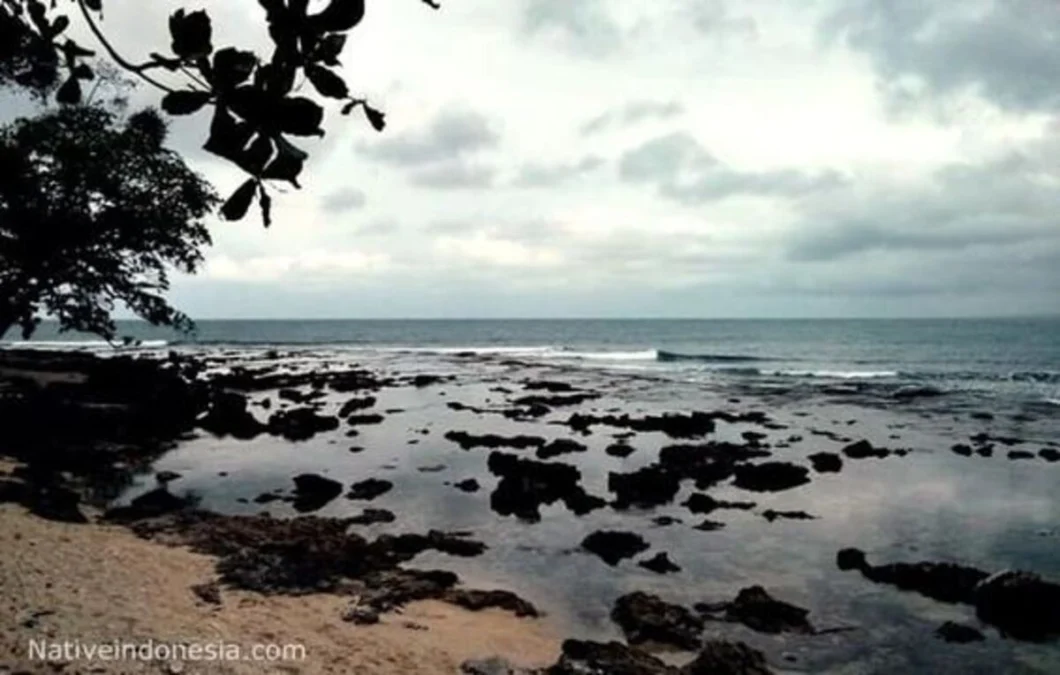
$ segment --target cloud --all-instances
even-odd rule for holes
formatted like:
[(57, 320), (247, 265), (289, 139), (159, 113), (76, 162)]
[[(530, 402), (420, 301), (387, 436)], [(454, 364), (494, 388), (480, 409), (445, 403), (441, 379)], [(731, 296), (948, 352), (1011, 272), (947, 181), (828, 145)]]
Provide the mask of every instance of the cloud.
[(615, 126), (624, 127), (638, 123), (645, 120), (666, 120), (682, 114), (685, 106), (676, 101), (656, 101), (642, 100), (632, 101), (619, 109), (605, 112), (589, 120), (581, 126), (580, 130), (583, 136), (589, 136)]
[(500, 142), (500, 136), (486, 117), (476, 112), (447, 110), (440, 113), (424, 130), (390, 138), (362, 147), (362, 152), (379, 161), (395, 165), (416, 166), (458, 158), (488, 149), (496, 148)]
[(525, 35), (533, 37), (543, 37), (555, 40), (568, 49), (585, 54), (597, 56), (615, 52), (623, 42), (623, 31), (610, 12), (610, 5), (600, 0), (520, 0), (521, 28)]
[(1060, 4), (1046, 0), (971, 0), (967, 2), (923, 2), (919, 0), (857, 0), (828, 15), (820, 27), (820, 35), (829, 43), (837, 40), (869, 56), (888, 94), (898, 103), (971, 92), (1005, 109), (1017, 111), (1045, 111), (1060, 108), (1060, 30)]
[(336, 214), (363, 208), (366, 203), (366, 196), (364, 192), (356, 188), (351, 187), (347, 187), (331, 193), (322, 199), (321, 205), (324, 211), (332, 214)]
[(481, 164), (470, 164), (463, 161), (452, 161), (433, 165), (415, 172), (409, 178), (414, 185), (433, 189), (444, 190), (479, 189), (489, 187), (493, 184), (497, 169)]
[[(806, 212), (786, 244), (786, 256), (794, 261), (814, 262), (861, 258), (882, 252), (911, 257), (955, 253), (976, 249), (1004, 255), (1006, 249), (1027, 245), (1060, 247), (1060, 167), (1054, 155), (1056, 143), (1046, 140), (1027, 152), (1008, 152), (978, 163), (955, 163), (944, 166), (916, 185), (876, 185), (826, 196), (805, 205)], [(1060, 279), (1060, 272), (1050, 276)]]
[(291, 255), (266, 255), (238, 258), (222, 255), (212, 257), (200, 275), (200, 279), (221, 281), (262, 282), (288, 281), (301, 284), (330, 283), (349, 276), (376, 275), (391, 268), (391, 259), (387, 254), (356, 251), (307, 250)]
[(536, 163), (531, 163), (523, 165), (514, 181), (514, 186), (532, 188), (556, 187), (567, 183), (599, 168), (604, 165), (604, 160), (598, 156), (592, 155), (573, 163), (544, 164)]
[(827, 171), (812, 174), (792, 169), (784, 169), (749, 172), (735, 170), (724, 165), (688, 133), (675, 132), (651, 139), (623, 154), (619, 163), (619, 176), (627, 182), (654, 184), (661, 195), (684, 204), (699, 204), (741, 194), (772, 196), (795, 196), (840, 185), (844, 181), (837, 172)]
[(711, 36), (735, 36), (752, 39), (758, 37), (758, 26), (754, 18), (747, 16), (734, 16), (729, 12), (728, 3), (721, 0), (698, 0), (693, 2), (682, 3), (681, 11), (691, 22), (692, 26), (702, 33)]

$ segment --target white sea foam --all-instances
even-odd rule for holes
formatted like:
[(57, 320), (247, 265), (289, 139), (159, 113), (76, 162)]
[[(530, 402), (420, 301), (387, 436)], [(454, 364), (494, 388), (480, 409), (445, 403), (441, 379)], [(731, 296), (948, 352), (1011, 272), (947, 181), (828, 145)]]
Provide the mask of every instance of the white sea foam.
[(772, 373), (777, 376), (837, 379), (868, 379), (891, 378), (897, 377), (899, 373), (895, 371), (810, 371), (788, 370), (783, 370)]

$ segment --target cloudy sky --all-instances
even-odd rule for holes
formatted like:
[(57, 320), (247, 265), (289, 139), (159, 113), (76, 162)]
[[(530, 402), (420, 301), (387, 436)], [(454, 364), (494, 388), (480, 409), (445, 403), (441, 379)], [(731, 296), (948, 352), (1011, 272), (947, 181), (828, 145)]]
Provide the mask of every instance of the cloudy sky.
[[(622, 0), (443, 0), (437, 13), (416, 0), (374, 0), (343, 57), (348, 82), (389, 114), (387, 132), (376, 135), (360, 117), (329, 116), (328, 136), (316, 145), (301, 189), (278, 196), (275, 226), (265, 231), (257, 219), (215, 225), (215, 246), (201, 275), (176, 281), (173, 299), (195, 317), (890, 316), (1057, 314), (1060, 309), (1060, 8), (1056, 0)], [(124, 51), (150, 51), (152, 25), (164, 36), (166, 14), (184, 2), (156, 2), (151, 11), (121, 15), (123, 0), (110, 0), (107, 24)], [(200, 151), (208, 114), (175, 127), (174, 141), (227, 194), (241, 178)], [(245, 44), (260, 10), (252, 0), (212, 0), (216, 30)]]

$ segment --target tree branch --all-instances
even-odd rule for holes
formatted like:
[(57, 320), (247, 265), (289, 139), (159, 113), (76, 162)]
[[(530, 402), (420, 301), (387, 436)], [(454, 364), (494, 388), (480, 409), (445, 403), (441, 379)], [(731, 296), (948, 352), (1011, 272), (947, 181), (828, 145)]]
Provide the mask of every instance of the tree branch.
[(152, 85), (167, 92), (173, 92), (174, 90), (146, 75), (144, 71), (150, 67), (161, 65), (153, 62), (138, 66), (126, 60), (112, 47), (96, 24), (83, 0), (76, 0), (91, 31), (116, 63), (124, 69), (134, 73), (142, 79)]

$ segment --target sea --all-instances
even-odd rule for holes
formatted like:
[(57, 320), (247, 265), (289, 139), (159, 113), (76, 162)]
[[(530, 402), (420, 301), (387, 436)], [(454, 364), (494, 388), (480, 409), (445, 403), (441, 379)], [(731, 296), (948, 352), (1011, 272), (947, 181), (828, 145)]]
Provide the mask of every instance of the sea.
[[(442, 355), (456, 353), (504, 354), (510, 357), (584, 368), (648, 373), (723, 384), (806, 387), (829, 383), (876, 384), (886, 388), (923, 387), (1060, 406), (1060, 318), (991, 319), (612, 320), (200, 320), (193, 334), (178, 334), (135, 321), (118, 322), (118, 334), (132, 341), (124, 349), (176, 349), (198, 351), (274, 348), (333, 353), (346, 357), (399, 352)], [(59, 332), (57, 324), (45, 322), (28, 343), (9, 335), (4, 342), (7, 346), (112, 351), (115, 347), (90, 335)]]
[[(200, 321), (194, 335), (178, 335), (130, 321), (118, 325), (130, 342), (118, 347), (45, 324), (29, 343), (9, 337), (4, 346), (166, 356), (171, 351), (198, 355), (214, 369), (245, 366), (294, 372), (358, 366), (407, 382), (410, 374), (438, 374), (444, 380), (431, 386), (397, 385), (374, 392), (380, 423), (345, 426), (298, 443), (267, 435), (246, 442), (197, 430), (145, 471), (113, 501), (118, 505), (157, 487), (155, 471), (179, 473), (168, 488), (216, 512), (297, 517), (290, 504), (261, 496), (291, 495), (293, 475), (316, 472), (348, 485), (370, 478), (390, 480), (393, 489), (371, 501), (337, 498), (316, 514), (347, 518), (374, 507), (394, 511), (396, 522), (355, 527), (362, 535), (437, 530), (465, 532), (488, 545), (487, 553), (469, 560), (425, 552), (410, 565), (453, 570), (471, 587), (510, 589), (535, 603), (564, 636), (603, 640), (623, 639), (609, 615), (617, 597), (638, 589), (684, 605), (732, 599), (740, 589), (759, 584), (775, 597), (805, 608), (821, 635), (765, 634), (724, 622), (709, 622), (707, 635), (742, 640), (765, 652), (776, 673), (1060, 673), (1060, 644), (1017, 641), (979, 620), (973, 609), (879, 584), (837, 565), (837, 551), (849, 546), (865, 550), (870, 563), (953, 562), (990, 572), (1020, 568), (1060, 582), (1060, 462), (1051, 459), (1060, 449), (1060, 318), (989, 320), (496, 320)], [(672, 502), (648, 509), (607, 507), (578, 516), (560, 502), (541, 506), (539, 522), (524, 521), (499, 508), (499, 480), (488, 467), (489, 449), (461, 449), (448, 432), (576, 440), (586, 450), (552, 459), (576, 467), (587, 493), (609, 499), (611, 475), (633, 473), (657, 461), (661, 448), (684, 441), (647, 431), (626, 439), (632, 454), (617, 458), (606, 451), (625, 430), (600, 424), (580, 434), (566, 421), (574, 413), (641, 416), (693, 411), (759, 412), (768, 416), (771, 426), (722, 422), (708, 439), (738, 443), (759, 432), (776, 460), (811, 468), (811, 454), (825, 452), (843, 456), (841, 472), (810, 472), (811, 483), (775, 492), (752, 492), (727, 483), (709, 489), (717, 500), (755, 503), (751, 509), (720, 509), (706, 515), (693, 513), (684, 503), (697, 489), (686, 483)], [(560, 381), (600, 397), (526, 421), (499, 414), (541, 380)], [(651, 546), (642, 556), (610, 566), (581, 549), (580, 541), (599, 529), (636, 532)], [(977, 627), (986, 639), (964, 645), (944, 643), (934, 632), (948, 620)], [(261, 420), (290, 404), (275, 392), (254, 392), (249, 407)], [(860, 439), (892, 451), (884, 458), (849, 458), (842, 450)], [(637, 564), (664, 551), (682, 570), (662, 576)], [(352, 396), (327, 390), (320, 410), (332, 415)], [(465, 493), (454, 486), (475, 478), (482, 489)], [(533, 457), (533, 451), (500, 449)]]

